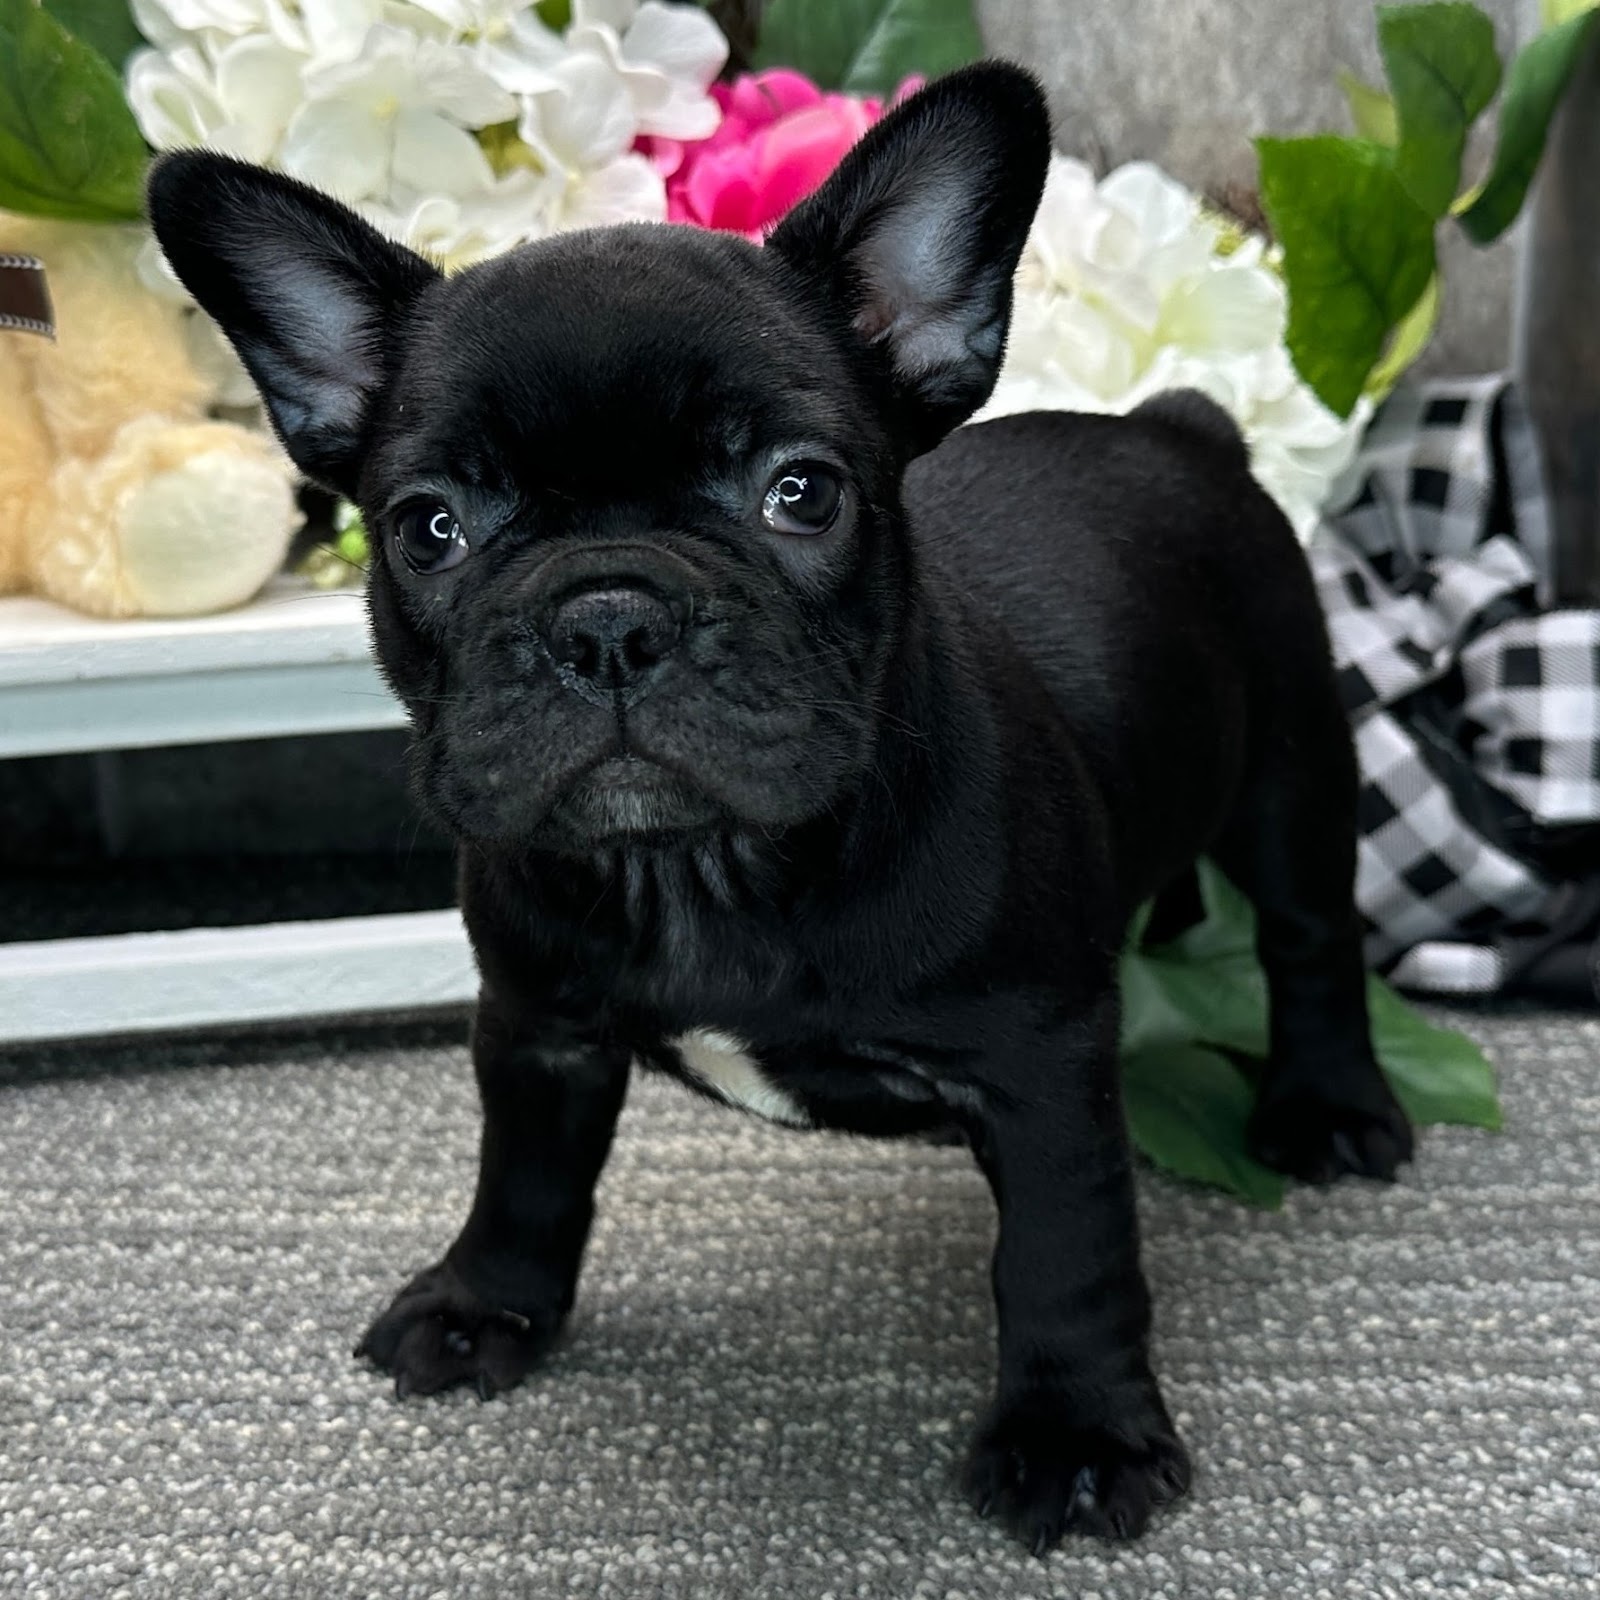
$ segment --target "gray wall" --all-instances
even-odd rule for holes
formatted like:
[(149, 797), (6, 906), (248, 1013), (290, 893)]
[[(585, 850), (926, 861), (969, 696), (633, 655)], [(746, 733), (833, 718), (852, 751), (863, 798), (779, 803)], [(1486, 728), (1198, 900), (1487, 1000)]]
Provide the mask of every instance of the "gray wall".
[[(1232, 184), (1254, 189), (1253, 135), (1350, 130), (1335, 74), (1342, 67), (1381, 83), (1373, 0), (976, 0), (989, 49), (1033, 67), (1049, 87), (1060, 147), (1103, 170), (1130, 159), (1152, 159), (1192, 186), (1213, 191)], [(1426, 361), (1433, 370), (1482, 371), (1507, 364), (1510, 352), (1509, 316), (1515, 245), (1508, 240), (1487, 251), (1474, 250), (1448, 228), (1445, 255), (1446, 308), (1441, 333)], [(1503, 56), (1526, 36), (1536, 9), (1531, 0), (1477, 0), (1495, 21)], [(1468, 159), (1486, 162), (1492, 137)]]

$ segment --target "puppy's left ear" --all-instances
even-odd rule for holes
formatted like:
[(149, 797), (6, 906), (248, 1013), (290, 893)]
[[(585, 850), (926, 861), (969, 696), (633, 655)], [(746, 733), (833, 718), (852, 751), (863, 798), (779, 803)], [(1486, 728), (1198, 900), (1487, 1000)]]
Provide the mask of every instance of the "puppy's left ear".
[(983, 62), (947, 75), (913, 95), (866, 133), (824, 185), (780, 224), (766, 243), (830, 300), (855, 337), (881, 357), (901, 412), (907, 444), (914, 455), (930, 448), (988, 399), (999, 371), (1011, 312), (1013, 275), (1042, 192), (1052, 147), (1049, 116), (1041, 89), (1029, 72), (1002, 62)]

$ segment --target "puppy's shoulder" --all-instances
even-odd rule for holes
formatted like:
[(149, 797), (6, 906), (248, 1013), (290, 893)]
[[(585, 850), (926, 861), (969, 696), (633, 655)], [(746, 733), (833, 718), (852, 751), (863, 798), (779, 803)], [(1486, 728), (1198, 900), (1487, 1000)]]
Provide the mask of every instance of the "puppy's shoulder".
[(1187, 443), (1199, 443), (1213, 450), (1223, 451), (1239, 466), (1248, 466), (1248, 449), (1235, 420), (1214, 400), (1199, 390), (1186, 388), (1164, 391), (1143, 402), (1128, 415), (1129, 421), (1148, 424), (1177, 435)]
[(1130, 467), (1143, 479), (1152, 467), (1151, 452), (1171, 460), (1174, 466), (1202, 457), (1211, 474), (1249, 469), (1248, 447), (1233, 419), (1221, 406), (1196, 389), (1178, 389), (1159, 393), (1124, 415), (1047, 410), (1016, 413), (959, 428), (935, 451), (915, 464), (907, 482), (915, 488), (953, 487), (980, 473), (993, 485), (997, 476), (1023, 482), (1042, 472), (1065, 469), (1104, 478)]

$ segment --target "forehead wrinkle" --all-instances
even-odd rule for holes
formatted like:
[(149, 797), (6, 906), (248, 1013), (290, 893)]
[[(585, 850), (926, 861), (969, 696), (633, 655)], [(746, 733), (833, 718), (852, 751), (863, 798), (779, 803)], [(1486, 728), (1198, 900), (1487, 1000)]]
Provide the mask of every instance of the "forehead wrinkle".
[(582, 379), (602, 389), (609, 380), (634, 384), (645, 374), (662, 383), (699, 375), (683, 370), (700, 358), (746, 373), (759, 369), (800, 385), (825, 353), (784, 289), (774, 279), (760, 250), (730, 236), (662, 224), (596, 230), (544, 240), (468, 270), (450, 281), (437, 318), (444, 339), (434, 352), (446, 366), (460, 353), (469, 369), (498, 371), (508, 386), (507, 364), (557, 374), (563, 392)]
[(734, 468), (765, 443), (798, 437), (833, 440), (847, 464), (855, 445), (843, 357), (812, 328), (765, 269), (759, 250), (691, 230), (647, 226), (560, 237), (482, 264), (447, 281), (433, 315), (412, 341), (400, 390), (396, 457), (460, 458), (460, 469), (481, 479), (500, 474), (521, 490), (617, 498), (660, 490), (663, 478), (688, 484), (687, 466), (723, 458)]

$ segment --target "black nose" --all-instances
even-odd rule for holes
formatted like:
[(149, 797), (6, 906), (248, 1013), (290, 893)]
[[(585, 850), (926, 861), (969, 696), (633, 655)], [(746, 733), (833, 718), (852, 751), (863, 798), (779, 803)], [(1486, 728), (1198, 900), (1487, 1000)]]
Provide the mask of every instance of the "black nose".
[(551, 616), (545, 633), (550, 654), (557, 663), (571, 668), (583, 685), (607, 692), (636, 690), (677, 644), (681, 634), (681, 621), (668, 603), (642, 588), (610, 587), (583, 592), (564, 601)]

